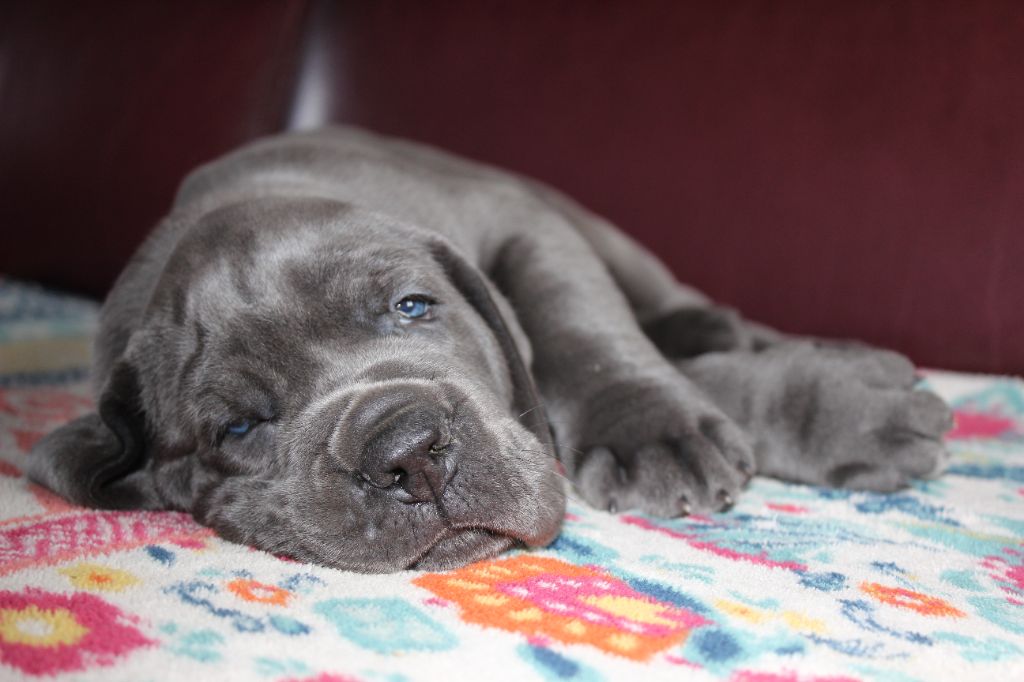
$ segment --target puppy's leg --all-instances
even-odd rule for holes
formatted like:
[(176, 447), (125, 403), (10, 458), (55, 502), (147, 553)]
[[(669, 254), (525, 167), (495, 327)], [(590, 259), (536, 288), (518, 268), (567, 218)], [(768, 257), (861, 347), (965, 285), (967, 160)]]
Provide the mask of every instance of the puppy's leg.
[(536, 190), (543, 200), (566, 217), (599, 257), (628, 301), (637, 320), (650, 340), (669, 358), (688, 358), (708, 352), (764, 348), (785, 338), (781, 334), (765, 326), (742, 319), (734, 310), (715, 304), (701, 292), (678, 281), (663, 263), (641, 245), (600, 217), (591, 213), (568, 198), (544, 186), (536, 186)]
[(752, 435), (759, 473), (797, 482), (890, 492), (907, 484), (913, 478), (928, 477), (939, 473), (949, 457), (941, 438), (952, 423), (950, 409), (936, 394), (912, 389), (917, 380), (912, 364), (896, 353), (852, 345), (824, 344), (807, 341), (788, 341), (759, 352), (714, 353), (677, 363), (677, 367)]
[(848, 343), (800, 340), (740, 318), (735, 311), (715, 305), (699, 292), (678, 282), (650, 252), (603, 220), (558, 193), (541, 188), (546, 201), (566, 215), (599, 256), (628, 300), (649, 339), (753, 438), (759, 473), (795, 481), (887, 491), (906, 484), (910, 478), (931, 475), (940, 470), (948, 456), (940, 438), (950, 424), (950, 409), (934, 394), (912, 390), (915, 378), (911, 363), (897, 354)]
[(553, 423), (563, 461), (579, 492), (590, 504), (611, 509), (638, 508), (652, 514), (669, 515), (726, 507), (733, 501), (753, 469), (753, 456), (744, 433), (669, 363), (639, 328), (630, 305), (600, 261), (577, 232), (558, 220), (508, 241), (491, 269), (491, 276), (512, 304), (534, 350), (533, 370)]

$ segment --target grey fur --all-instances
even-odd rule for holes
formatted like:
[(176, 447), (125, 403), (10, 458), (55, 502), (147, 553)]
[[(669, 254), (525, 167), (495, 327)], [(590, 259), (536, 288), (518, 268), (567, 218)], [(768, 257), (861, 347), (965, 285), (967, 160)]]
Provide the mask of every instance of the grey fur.
[[(796, 481), (887, 490), (936, 471), (946, 457), (940, 438), (949, 425), (949, 409), (932, 394), (913, 392), (913, 368), (896, 354), (792, 340), (745, 320), (677, 282), (657, 260), (612, 226), (545, 186), (414, 144), (350, 129), (334, 129), (261, 140), (197, 170), (184, 182), (171, 212), (126, 267), (103, 308), (95, 367), (98, 413), (71, 422), (38, 443), (30, 476), (75, 502), (109, 508), (183, 509), (230, 539), (317, 563), (363, 571), (449, 567), (494, 554), (515, 544), (544, 545), (558, 534), (566, 495), (554, 449), (580, 495), (594, 505), (670, 516), (728, 507), (755, 470)], [(413, 293), (435, 299), (430, 319), (408, 320), (394, 312), (395, 302)], [(233, 435), (224, 429), (243, 418), (257, 424), (247, 435)]]

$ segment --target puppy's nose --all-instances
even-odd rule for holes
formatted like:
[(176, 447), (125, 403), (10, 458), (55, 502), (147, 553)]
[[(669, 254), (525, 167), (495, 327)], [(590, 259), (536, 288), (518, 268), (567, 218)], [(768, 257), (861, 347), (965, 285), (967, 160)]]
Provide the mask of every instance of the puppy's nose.
[(432, 501), (441, 498), (451, 474), (452, 463), (446, 452), (438, 416), (428, 409), (406, 409), (389, 418), (367, 442), (361, 460), (360, 471), (364, 479), (375, 486), (386, 489), (396, 488), (398, 498), (405, 503)]

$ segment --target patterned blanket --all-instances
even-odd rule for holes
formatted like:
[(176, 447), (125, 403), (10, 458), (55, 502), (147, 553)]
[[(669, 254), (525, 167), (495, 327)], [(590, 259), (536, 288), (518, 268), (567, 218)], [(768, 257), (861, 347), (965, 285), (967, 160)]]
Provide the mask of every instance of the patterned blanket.
[(74, 507), (26, 481), (22, 473), (31, 446), (44, 432), (92, 407), (74, 364), (47, 360), (42, 375), (11, 364), (4, 344), (91, 334), (94, 308), (78, 301), (63, 305), (43, 292), (0, 282), (0, 419), (0, 679), (155, 680), (161, 679), (302, 681), (471, 679), (492, 680), (731, 680), (735, 682), (989, 680), (1024, 679), (1024, 383), (1010, 379), (931, 373), (927, 381), (954, 404), (958, 423), (948, 438), (955, 457), (945, 476), (893, 495), (826, 490), (756, 478), (731, 512), (669, 521), (628, 513), (613, 515), (570, 502), (564, 531), (552, 547), (518, 552), (449, 572), (407, 572), (378, 577), (301, 564), (221, 540), (180, 513), (97, 511)]

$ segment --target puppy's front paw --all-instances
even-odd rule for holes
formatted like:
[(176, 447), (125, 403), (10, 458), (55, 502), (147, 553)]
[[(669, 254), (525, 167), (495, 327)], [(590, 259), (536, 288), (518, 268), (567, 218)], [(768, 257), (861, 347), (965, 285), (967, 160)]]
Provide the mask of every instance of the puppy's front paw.
[(789, 357), (780, 357), (787, 367), (774, 407), (763, 414), (761, 426), (752, 428), (759, 437), (758, 458), (760, 470), (770, 475), (824, 485), (885, 492), (905, 487), (913, 479), (938, 475), (949, 459), (942, 437), (952, 425), (952, 414), (946, 403), (932, 392), (914, 389), (918, 379), (910, 361), (896, 353), (853, 346), (808, 345), (779, 350)]
[(734, 423), (678, 375), (668, 379), (634, 380), (608, 388), (588, 404), (579, 450), (570, 469), (576, 488), (589, 504), (612, 511), (636, 509), (649, 514), (669, 517), (728, 509), (754, 472), (754, 458), (746, 436)]

